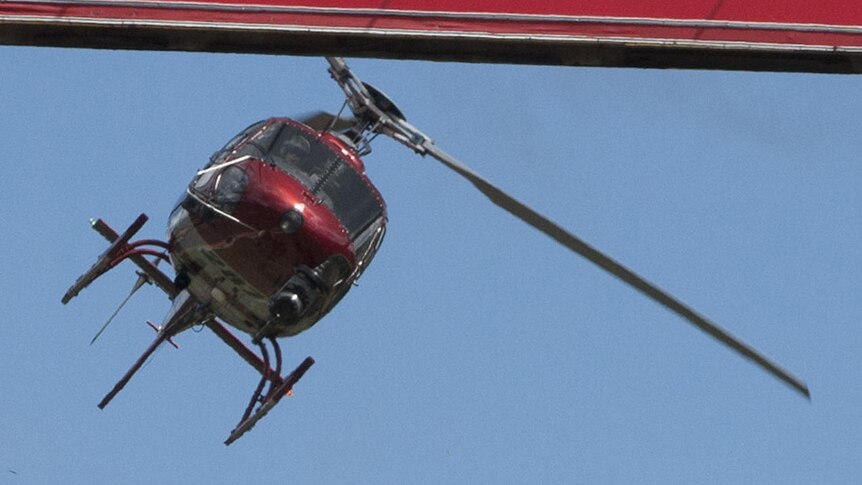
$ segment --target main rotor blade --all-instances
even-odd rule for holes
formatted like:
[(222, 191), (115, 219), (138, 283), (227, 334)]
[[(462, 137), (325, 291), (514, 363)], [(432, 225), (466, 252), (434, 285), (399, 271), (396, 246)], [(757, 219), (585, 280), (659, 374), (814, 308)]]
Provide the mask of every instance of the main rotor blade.
[(326, 57), (330, 67), (329, 72), (347, 96), (349, 105), (356, 118), (366, 121), (369, 130), (383, 134), (423, 155), (430, 155), (469, 181), (495, 204), (623, 281), (753, 362), (810, 400), (810, 393), (806, 384), (703, 316), (699, 314), (672, 296), (641, 277), (495, 186), (453, 157), (438, 148), (429, 137), (408, 123), (398, 110), (387, 109), (379, 103), (391, 104), (390, 100), (372, 87), (360, 81), (350, 70), (342, 58)]
[(354, 126), (355, 120), (337, 116), (328, 112), (318, 111), (319, 112), (308, 113), (298, 116), (296, 120), (318, 131), (323, 131), (329, 129), (338, 132)]
[(555, 240), (562, 245), (582, 256), (675, 313), (708, 334), (750, 360), (810, 400), (810, 391), (805, 383), (759, 353), (754, 349), (664, 291), (553, 222), (495, 186), (453, 157), (438, 148), (430, 140), (426, 139), (422, 142), (423, 151), (436, 159), (469, 181), (495, 204)]

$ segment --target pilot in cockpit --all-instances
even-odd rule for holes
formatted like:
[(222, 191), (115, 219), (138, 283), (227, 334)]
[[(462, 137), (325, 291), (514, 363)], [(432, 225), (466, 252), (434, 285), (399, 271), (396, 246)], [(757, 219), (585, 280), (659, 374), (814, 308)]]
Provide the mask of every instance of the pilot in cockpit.
[(300, 135), (294, 135), (281, 144), (278, 150), (278, 160), (283, 163), (289, 166), (295, 165), (299, 162), (307, 157), (310, 151), (310, 145), (309, 141)]

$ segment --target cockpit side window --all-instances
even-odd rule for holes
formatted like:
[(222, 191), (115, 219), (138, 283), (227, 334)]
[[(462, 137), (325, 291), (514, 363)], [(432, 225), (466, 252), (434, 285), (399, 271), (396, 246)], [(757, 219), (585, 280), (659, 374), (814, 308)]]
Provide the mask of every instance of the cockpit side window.
[(241, 143), (241, 142), (260, 129), (266, 123), (266, 119), (252, 124), (234, 137), (221, 149), (213, 154), (207, 167), (226, 161), (234, 152)]

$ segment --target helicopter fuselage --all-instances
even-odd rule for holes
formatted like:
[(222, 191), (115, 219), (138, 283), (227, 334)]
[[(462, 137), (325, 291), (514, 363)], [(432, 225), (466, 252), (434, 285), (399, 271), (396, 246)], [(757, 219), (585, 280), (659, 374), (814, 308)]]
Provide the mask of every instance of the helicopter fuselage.
[[(170, 217), (168, 231), (171, 261), (177, 273), (177, 284), (188, 289), (192, 296), (225, 322), (252, 335), (269, 323), (268, 334), (278, 337), (294, 335), (312, 326), (337, 303), (372, 259), (382, 239), (386, 224), (386, 206), (380, 194), (366, 175), (361, 161), (348, 144), (328, 132), (318, 132), (290, 119), (274, 118), (252, 125), (211, 158), (210, 164), (198, 172)], [(279, 298), (295, 299), (300, 308), (286, 315), (278, 314)]]

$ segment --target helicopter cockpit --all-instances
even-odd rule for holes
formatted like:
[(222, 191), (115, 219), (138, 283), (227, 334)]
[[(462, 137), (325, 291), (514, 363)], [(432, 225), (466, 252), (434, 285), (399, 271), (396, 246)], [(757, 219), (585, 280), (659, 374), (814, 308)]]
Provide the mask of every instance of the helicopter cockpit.
[(346, 160), (344, 155), (322, 141), (318, 137), (283, 119), (274, 118), (253, 124), (238, 135), (212, 156), (209, 165), (200, 171), (200, 176), (192, 183), (192, 187), (201, 187), (209, 183), (209, 177), (203, 176), (208, 172), (214, 172), (217, 167), (245, 157), (258, 160), (276, 167), (298, 181), (324, 205), (330, 209), (342, 223), (353, 241), (361, 247), (367, 229), (383, 216), (383, 205), (378, 194), (364, 177)]

